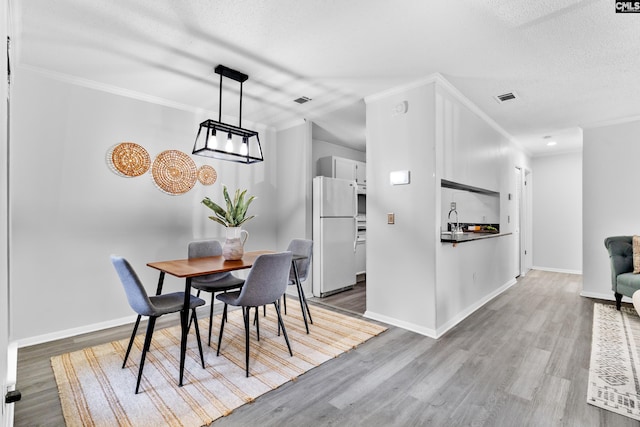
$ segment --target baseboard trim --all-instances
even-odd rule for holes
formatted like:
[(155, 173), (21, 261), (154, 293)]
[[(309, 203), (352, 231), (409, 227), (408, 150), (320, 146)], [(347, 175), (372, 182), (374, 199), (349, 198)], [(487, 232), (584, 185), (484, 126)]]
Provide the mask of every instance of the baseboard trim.
[(480, 308), (499, 295), (517, 283), (516, 278), (513, 278), (492, 292), (460, 312), (455, 316), (436, 330), (437, 334), (437, 337), (441, 337), (447, 332)]
[(108, 321), (96, 323), (74, 328), (54, 332), (22, 339), (16, 341), (18, 347), (21, 348), (53, 341), (102, 330), (123, 325), (129, 323), (135, 322), (137, 316), (134, 313), (133, 315)]
[(535, 266), (530, 267), (535, 270), (563, 273), (574, 274), (582, 275), (582, 271), (580, 270), (561, 269), (549, 267)]
[(409, 322), (404, 321), (391, 317), (370, 311), (371, 310), (366, 310), (363, 317), (378, 321), (394, 326), (417, 333), (428, 337), (436, 339), (437, 338), (436, 331), (430, 328), (426, 328), (426, 327)]
[(429, 328), (377, 313), (368, 310), (364, 312), (364, 317), (398, 327), (435, 339), (439, 338), (484, 305), (517, 283), (517, 279), (513, 278), (497, 289), (480, 300), (460, 312), (453, 318), (440, 327), (436, 329)]
[[(18, 348), (21, 348), (44, 343), (72, 337), (80, 335), (99, 331), (128, 324), (132, 324), (136, 321), (137, 315), (132, 313), (132, 315), (108, 321), (91, 324), (79, 327), (54, 332), (17, 340), (14, 342)], [(210, 303), (196, 309), (199, 318), (205, 314), (208, 320)], [(216, 306), (222, 302), (216, 302)]]
[[(615, 301), (614, 295), (612, 290), (611, 293), (604, 294), (596, 292), (589, 292), (581, 291), (580, 296), (589, 298), (605, 300), (610, 301)], [(622, 301), (625, 302), (632, 303), (632, 299), (628, 297), (624, 296), (623, 297)]]

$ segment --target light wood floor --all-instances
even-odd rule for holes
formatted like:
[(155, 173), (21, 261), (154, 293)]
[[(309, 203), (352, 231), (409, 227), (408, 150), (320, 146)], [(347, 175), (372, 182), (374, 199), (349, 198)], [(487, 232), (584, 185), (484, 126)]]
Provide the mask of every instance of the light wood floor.
[[(514, 286), (478, 310), (440, 339), (435, 340), (394, 327), (351, 351), (316, 368), (213, 423), (213, 427), (254, 425), (267, 426), (359, 426), (527, 426), (639, 426), (640, 422), (586, 404), (586, 395), (591, 339), (593, 301), (579, 296), (581, 275), (531, 271)], [(23, 392), (23, 400), (16, 405), (15, 426), (58, 426), (63, 424), (56, 386), (49, 364), (49, 356), (128, 336), (128, 326), (19, 350), (18, 387)]]

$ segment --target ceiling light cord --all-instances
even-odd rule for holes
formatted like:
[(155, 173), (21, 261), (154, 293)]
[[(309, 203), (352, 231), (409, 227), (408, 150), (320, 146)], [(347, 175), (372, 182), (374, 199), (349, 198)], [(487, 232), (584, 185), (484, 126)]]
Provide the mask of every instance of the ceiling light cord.
[(219, 91), (219, 120), (217, 121), (221, 122), (222, 106), (222, 82), (223, 76), (224, 75), (220, 74)]

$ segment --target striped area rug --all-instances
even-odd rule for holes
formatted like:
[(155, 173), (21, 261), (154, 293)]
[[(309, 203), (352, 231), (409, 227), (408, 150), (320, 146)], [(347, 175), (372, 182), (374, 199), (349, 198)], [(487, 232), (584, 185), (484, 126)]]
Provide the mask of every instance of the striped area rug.
[(155, 331), (151, 349), (146, 361), (139, 395), (134, 393), (140, 355), (144, 337), (144, 327), (137, 337), (125, 370), (121, 367), (128, 340), (116, 341), (53, 357), (51, 361), (67, 426), (202, 426), (231, 413), (234, 409), (283, 384), (296, 378), (307, 371), (351, 349), (386, 330), (383, 326), (323, 309), (316, 306), (311, 307), (314, 322), (307, 336), (299, 310), (290, 309), (284, 319), (294, 355), (289, 356), (284, 338), (277, 335), (274, 306), (267, 310), (267, 317), (260, 316), (260, 342), (256, 340), (255, 327), (251, 331), (250, 378), (245, 377), (244, 332), (241, 310), (230, 312), (225, 328), (220, 357), (216, 357), (215, 349), (221, 316), (214, 317), (212, 348), (206, 346), (205, 332), (208, 327), (208, 319), (200, 319), (199, 323), (203, 337), (206, 370), (201, 367), (193, 327), (189, 336), (183, 388), (177, 386), (179, 360), (180, 326)]
[(594, 314), (592, 348), (589, 372), (589, 380), (587, 394), (587, 403), (634, 419), (640, 421), (640, 319), (634, 308), (622, 307), (620, 311), (616, 310), (615, 305), (594, 303)]

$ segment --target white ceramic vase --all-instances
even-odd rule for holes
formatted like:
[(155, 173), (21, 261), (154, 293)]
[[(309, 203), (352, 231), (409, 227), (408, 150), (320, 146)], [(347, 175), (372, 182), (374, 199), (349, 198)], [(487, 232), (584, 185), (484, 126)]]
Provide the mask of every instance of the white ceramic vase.
[(238, 260), (242, 258), (244, 253), (244, 244), (248, 238), (249, 234), (248, 232), (240, 227), (226, 227), (226, 239), (223, 248), (223, 257), (227, 260)]

